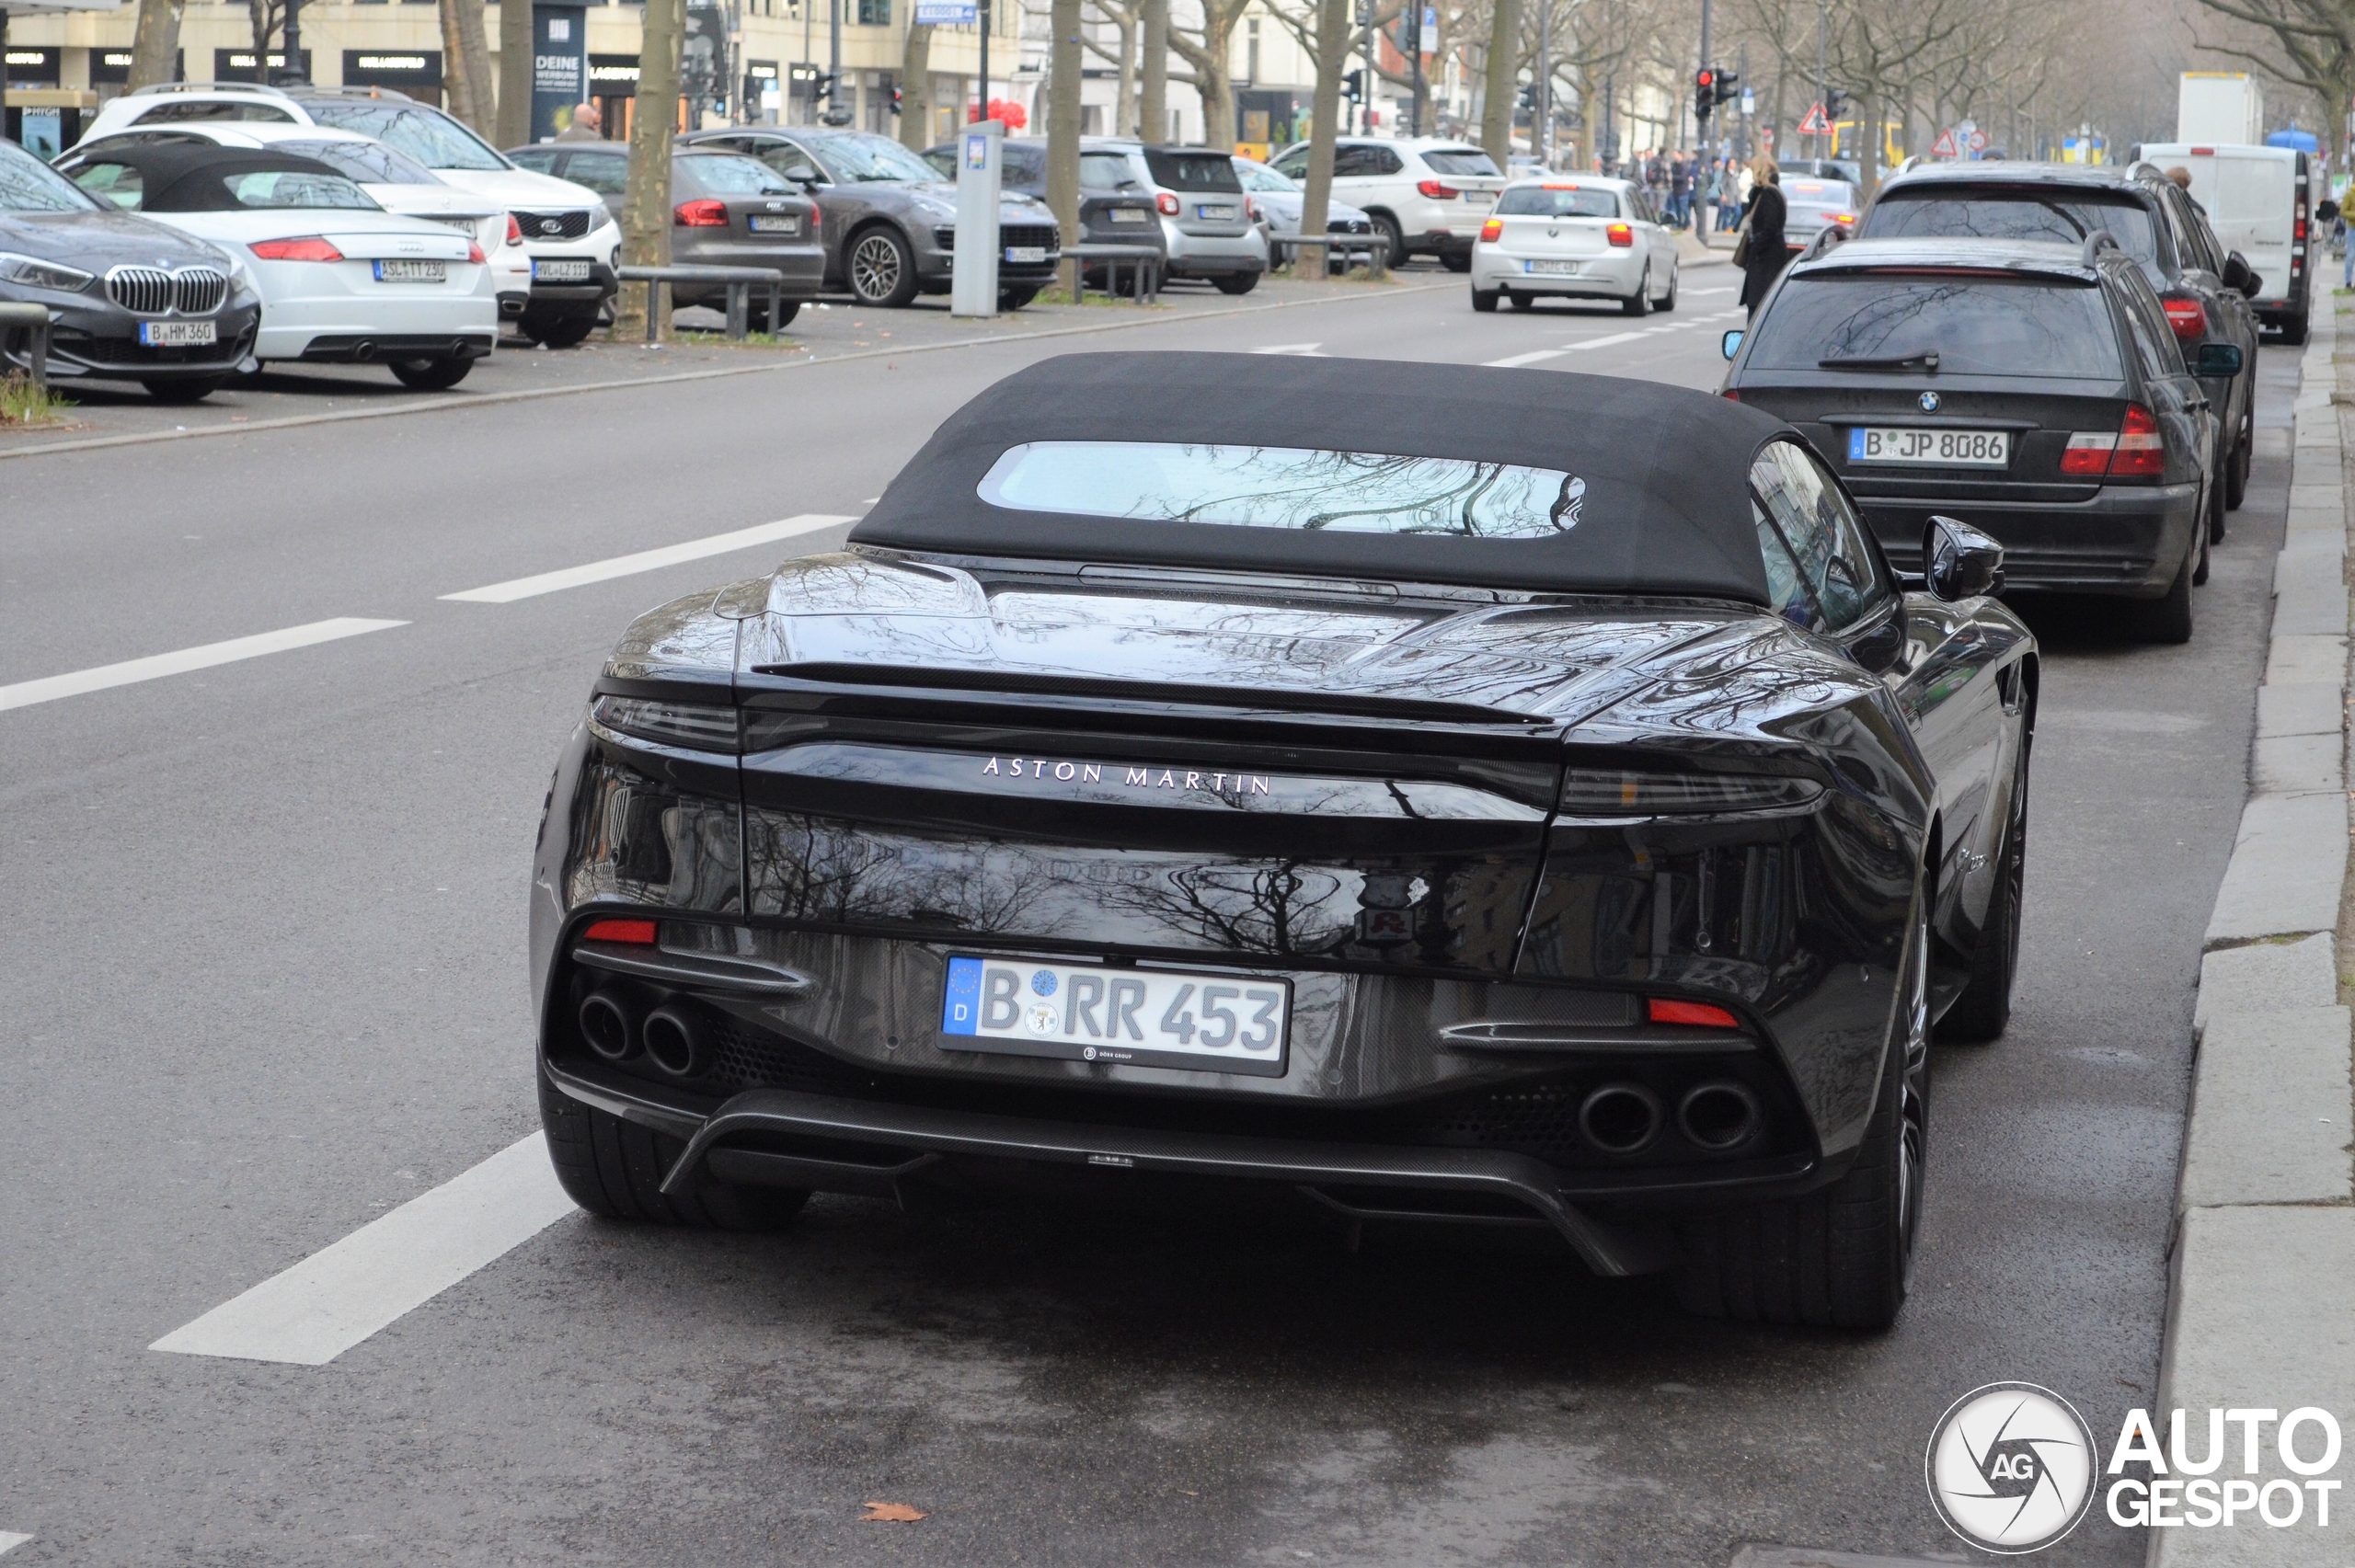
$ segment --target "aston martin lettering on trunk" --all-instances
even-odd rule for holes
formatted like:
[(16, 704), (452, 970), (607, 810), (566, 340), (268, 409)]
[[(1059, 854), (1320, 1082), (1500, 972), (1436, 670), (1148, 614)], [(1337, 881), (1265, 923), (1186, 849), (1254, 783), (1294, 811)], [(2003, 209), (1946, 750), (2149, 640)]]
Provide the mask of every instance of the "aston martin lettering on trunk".
[(1239, 773), (1019, 758), (1002, 759), (992, 756), (981, 769), (982, 776), (1087, 783), (1111, 783), (1124, 787), (1194, 790), (1207, 789), (1215, 794), (1250, 795), (1271, 794), (1270, 778), (1264, 775)]

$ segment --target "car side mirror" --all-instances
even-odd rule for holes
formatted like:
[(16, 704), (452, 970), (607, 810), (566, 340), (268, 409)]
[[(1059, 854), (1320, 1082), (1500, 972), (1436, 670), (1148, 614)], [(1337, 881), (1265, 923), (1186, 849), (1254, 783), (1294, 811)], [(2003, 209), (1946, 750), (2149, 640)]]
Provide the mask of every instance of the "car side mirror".
[(2258, 278), (2240, 253), (2234, 251), (2228, 254), (2221, 278), (2224, 286), (2249, 297), (2254, 297), (2259, 287)]
[(1925, 531), (1923, 549), (1928, 591), (1943, 601), (1954, 602), (1992, 593), (2002, 586), (2004, 550), (1991, 536), (1958, 520), (1934, 514)]
[(1729, 329), (1724, 332), (1721, 338), (1721, 352), (1724, 359), (1730, 361), (1735, 358), (1746, 335), (1744, 329)]
[(2193, 374), (2204, 378), (2229, 378), (2240, 374), (2244, 365), (2243, 350), (2235, 344), (2211, 342), (2200, 345), (2193, 367)]

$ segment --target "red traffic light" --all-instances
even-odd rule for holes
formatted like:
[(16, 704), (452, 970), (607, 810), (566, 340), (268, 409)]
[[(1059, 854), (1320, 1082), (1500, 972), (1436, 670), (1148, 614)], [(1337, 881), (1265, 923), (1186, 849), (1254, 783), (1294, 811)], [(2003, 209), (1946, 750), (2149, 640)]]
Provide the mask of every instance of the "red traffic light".
[(1713, 72), (1705, 68), (1696, 74), (1695, 82), (1697, 87), (1706, 88), (1711, 86), (1716, 78)]

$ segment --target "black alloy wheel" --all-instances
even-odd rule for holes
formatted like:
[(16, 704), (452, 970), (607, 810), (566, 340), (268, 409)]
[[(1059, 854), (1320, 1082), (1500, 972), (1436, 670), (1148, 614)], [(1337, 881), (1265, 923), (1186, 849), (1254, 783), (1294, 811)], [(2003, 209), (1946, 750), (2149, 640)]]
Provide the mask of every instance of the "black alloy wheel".
[(1680, 1301), (1688, 1312), (1733, 1320), (1879, 1331), (1893, 1325), (1905, 1296), (1922, 1213), (1929, 1080), (1928, 880), (1918, 880), (1895, 1014), (1870, 1124), (1851, 1166), (1837, 1182), (1800, 1198), (1702, 1215), (1677, 1227), (1682, 1253), (1675, 1284)]
[(1651, 309), (1651, 278), (1648, 263), (1634, 293), (1623, 303), (1623, 314), (1631, 317), (1640, 318), (1649, 315)]
[(895, 231), (885, 226), (875, 226), (852, 236), (844, 268), (853, 294), (863, 303), (884, 308), (902, 308), (915, 297), (920, 285), (913, 258), (906, 241)]
[(165, 405), (190, 405), (203, 400), (224, 384), (229, 377), (220, 376), (148, 380), (142, 383), (153, 399)]
[(1377, 212), (1372, 214), (1372, 222), (1375, 233), (1386, 241), (1385, 266), (1394, 269), (1401, 266), (1409, 258), (1403, 232), (1395, 217), (1388, 213)]
[(1966, 985), (1936, 1025), (1941, 1042), (1982, 1043), (1999, 1039), (2008, 1024), (2019, 948), (2028, 817), (2029, 770), (2033, 730), (2033, 709), (2023, 716), (2019, 753), (2014, 768), (2011, 800), (2004, 835), (1996, 854), (1996, 881), (1982, 927), (1980, 945), (1970, 960)]
[(461, 355), (387, 361), (388, 368), (401, 383), (412, 389), (434, 391), (446, 390), (465, 380), (471, 371), (473, 361)]

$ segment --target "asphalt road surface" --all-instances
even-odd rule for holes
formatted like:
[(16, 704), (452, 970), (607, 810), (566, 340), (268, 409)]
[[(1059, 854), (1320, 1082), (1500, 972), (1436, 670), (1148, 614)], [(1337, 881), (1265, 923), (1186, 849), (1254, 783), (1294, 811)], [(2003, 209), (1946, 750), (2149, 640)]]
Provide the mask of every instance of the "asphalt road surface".
[[(2286, 476), (2289, 351), (2268, 349), (2256, 479), (2198, 601), (2194, 640), (2179, 649), (2116, 639), (2097, 610), (2030, 610), (2047, 647), (2019, 1006), (2003, 1042), (1937, 1053), (1927, 1219), (1901, 1322), (1883, 1337), (1732, 1326), (1682, 1318), (1657, 1280), (1602, 1283), (1566, 1255), (1373, 1237), (1351, 1253), (1330, 1232), (1286, 1218), (1017, 1207), (910, 1216), (879, 1201), (823, 1198), (775, 1237), (695, 1235), (593, 1221), (575, 1212), (408, 1310), (385, 1298), (337, 1309), (390, 1319), (321, 1366), (148, 1347), (422, 1194), (486, 1194), (488, 1219), (537, 1168), (523, 910), (529, 851), (550, 766), (615, 633), (636, 610), (840, 539), (841, 525), (649, 567), (643, 562), (446, 598), (793, 518), (856, 516), (939, 419), (995, 377), (1050, 352), (1100, 346), (1348, 354), (1636, 375), (1710, 387), (1719, 330), (1737, 317), (1723, 267), (1688, 272), (1674, 315), (1628, 322), (1614, 312), (1472, 315), (1460, 287), (360, 422), (0, 460), (0, 1534), (27, 1536), (5, 1564), (1725, 1564), (1746, 1541), (1969, 1561), (1927, 1507), (1922, 1454), (1933, 1422), (1975, 1385), (2026, 1379), (2062, 1391), (2107, 1443), (2124, 1411), (2152, 1402), (2190, 1016), (2206, 912), (2226, 861), (2244, 786)], [(2143, 1542), (2099, 1514), (2045, 1559), (2140, 1562)], [(362, 1297), (416, 1261), (378, 1230)], [(868, 1500), (909, 1503), (922, 1523), (861, 1522)]]

